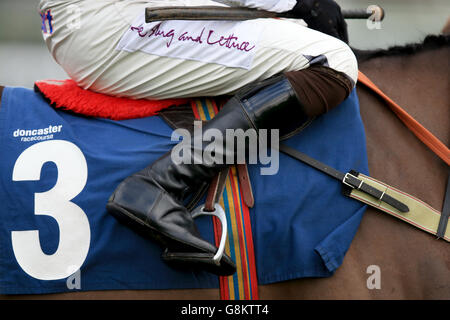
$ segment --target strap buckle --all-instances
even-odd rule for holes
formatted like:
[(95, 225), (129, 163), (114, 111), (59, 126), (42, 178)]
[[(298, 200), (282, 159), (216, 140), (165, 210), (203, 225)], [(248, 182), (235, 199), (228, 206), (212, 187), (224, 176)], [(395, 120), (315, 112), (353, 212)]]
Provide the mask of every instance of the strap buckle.
[[(363, 185), (364, 181), (359, 179), (354, 175), (350, 173), (346, 173), (343, 178), (342, 183), (354, 189), (360, 190), (361, 186)], [(355, 187), (357, 186), (351, 184), (346, 181), (349, 177), (353, 178), (358, 181), (360, 181), (360, 182), (359, 186)]]

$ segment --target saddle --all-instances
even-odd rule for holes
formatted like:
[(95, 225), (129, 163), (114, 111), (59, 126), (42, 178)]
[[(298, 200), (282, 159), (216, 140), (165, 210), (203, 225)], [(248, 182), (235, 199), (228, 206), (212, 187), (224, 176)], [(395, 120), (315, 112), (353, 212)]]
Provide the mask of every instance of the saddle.
[[(35, 83), (35, 90), (41, 93), (46, 100), (54, 107), (89, 116), (108, 118), (115, 120), (119, 120), (151, 116), (158, 114), (173, 129), (186, 129), (193, 133), (193, 126), (196, 119), (188, 99), (178, 99), (159, 101), (137, 100), (110, 97), (97, 93), (81, 89), (71, 80), (63, 81), (40, 81)], [(370, 177), (351, 171), (343, 173), (320, 162), (299, 151), (284, 145), (280, 145), (280, 151), (294, 158), (307, 164), (341, 182), (343, 187), (343, 194), (374, 207), (412, 224), (450, 242), (446, 225), (448, 214), (445, 209), (441, 215), (436, 211), (417, 199)], [(226, 236), (226, 219), (217, 205), (223, 190), (228, 170), (223, 170), (211, 181), (210, 185), (200, 189), (189, 200), (186, 207), (195, 217), (201, 215), (214, 215), (218, 217), (222, 225), (221, 243), (214, 258), (219, 261), (224, 251), (224, 240)], [(238, 178), (242, 189), (243, 200), (248, 207), (253, 207), (254, 201), (250, 178), (245, 164), (237, 165)], [(216, 99), (219, 108), (227, 101), (228, 97), (221, 97)], [(206, 203), (194, 210), (206, 193)], [(445, 208), (449, 207), (447, 200)], [(449, 193), (447, 189), (447, 199)], [(421, 223), (417, 223), (419, 219)]]

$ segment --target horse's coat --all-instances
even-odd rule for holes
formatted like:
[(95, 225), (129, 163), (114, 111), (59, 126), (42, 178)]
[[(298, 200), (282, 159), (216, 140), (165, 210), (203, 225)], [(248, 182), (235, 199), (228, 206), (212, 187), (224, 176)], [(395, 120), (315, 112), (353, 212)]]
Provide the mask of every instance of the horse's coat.
[[(210, 274), (183, 272), (169, 268), (159, 258), (161, 251), (154, 243), (140, 237), (118, 223), (106, 213), (105, 203), (117, 184), (127, 176), (141, 169), (167, 151), (175, 143), (170, 141), (171, 129), (158, 117), (121, 121), (89, 119), (53, 109), (37, 93), (24, 89), (5, 88), (0, 111), (0, 153), (2, 157), (0, 164), (0, 210), (2, 217), (0, 224), (0, 292), (6, 294), (68, 292), (66, 280), (80, 265), (64, 266), (61, 261), (48, 262), (37, 254), (40, 250), (49, 255), (54, 253), (68, 235), (56, 222), (61, 223), (69, 217), (76, 218), (79, 209), (66, 208), (61, 219), (57, 213), (72, 199), (87, 218), (90, 227), (82, 229), (82, 222), (71, 223), (71, 233), (78, 236), (70, 250), (78, 252), (85, 244), (88, 248), (87, 256), (78, 260), (81, 266), (81, 290), (192, 288), (218, 288), (218, 278)], [(256, 203), (251, 212), (252, 228), (255, 245), (258, 282), (263, 284), (303, 277), (330, 277), (341, 263), (361, 220), (365, 207), (360, 203), (340, 195), (340, 184), (309, 167), (280, 154), (280, 172), (273, 176), (260, 176), (260, 166), (250, 166)], [(299, 135), (286, 142), (341, 170), (355, 169), (367, 173), (367, 161), (362, 123), (359, 117), (357, 96), (354, 91), (348, 100), (325, 116), (319, 118)], [(208, 217), (199, 221), (200, 231), (213, 243), (212, 225)], [(20, 238), (25, 230), (39, 230), (40, 241), (22, 243)], [(61, 131), (45, 134), (36, 129), (61, 126)], [(55, 189), (63, 194), (54, 198), (42, 192)], [(22, 130), (37, 134), (25, 137), (13, 135)], [(36, 177), (31, 176), (31, 167), (43, 172)], [(36, 259), (27, 259), (31, 254), (36, 254)], [(38, 216), (39, 213), (57, 218)]]
[[(260, 287), (260, 298), (266, 299), (450, 299), (450, 255), (449, 244), (377, 210), (369, 208), (365, 214), (357, 234), (347, 254), (343, 264), (332, 277), (325, 279), (303, 279)], [(385, 93), (434, 134), (446, 145), (450, 144), (449, 76), (449, 63), (450, 37), (429, 36), (423, 43), (368, 53), (369, 60), (360, 61), (360, 70), (370, 78)], [(449, 167), (413, 135), (377, 96), (358, 86), (362, 117), (366, 132), (370, 175), (419, 198), (438, 210), (442, 208)], [(367, 286), (369, 266), (379, 266), (381, 274), (381, 289), (371, 289)]]
[[(450, 299), (450, 252), (447, 244), (409, 225), (370, 208), (364, 218), (342, 265), (332, 277), (319, 279), (301, 279), (259, 286), (260, 299)], [(450, 142), (448, 72), (449, 41), (448, 37), (428, 37), (423, 44), (378, 51), (370, 54), (373, 59), (360, 63), (360, 69), (374, 81), (385, 93), (396, 101), (448, 146)], [(359, 87), (358, 92), (361, 105), (361, 113), (365, 126), (371, 175), (418, 197), (439, 210), (442, 206), (448, 167), (410, 133), (376, 96)], [(219, 299), (218, 289), (200, 289), (196, 290), (139, 290), (76, 292), (52, 295), (2, 296), (2, 299), (187, 299)], [(378, 266), (381, 273), (380, 289), (367, 287), (370, 266)]]

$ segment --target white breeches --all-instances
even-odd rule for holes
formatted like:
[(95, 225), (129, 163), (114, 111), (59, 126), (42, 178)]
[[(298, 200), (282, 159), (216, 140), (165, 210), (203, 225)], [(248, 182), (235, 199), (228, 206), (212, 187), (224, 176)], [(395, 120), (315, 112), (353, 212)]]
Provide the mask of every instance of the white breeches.
[(306, 69), (312, 64), (320, 64), (344, 73), (356, 83), (358, 70), (356, 58), (351, 50), (344, 42), (306, 27), (294, 20), (280, 19), (261, 19), (237, 22), (209, 21), (170, 21), (145, 24), (144, 13), (146, 7), (176, 5), (223, 5), (209, 0), (155, 0), (151, 1), (133, 0), (124, 1), (104, 0), (41, 0), (40, 8), (43, 19), (43, 36), (53, 57), (74, 80), (83, 88), (116, 96), (155, 99), (231, 94), (245, 85), (284, 72)]

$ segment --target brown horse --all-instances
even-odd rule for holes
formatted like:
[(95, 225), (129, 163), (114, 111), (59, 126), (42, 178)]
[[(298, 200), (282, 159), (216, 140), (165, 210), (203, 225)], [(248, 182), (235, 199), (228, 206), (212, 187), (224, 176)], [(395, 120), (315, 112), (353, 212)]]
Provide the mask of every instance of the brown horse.
[[(258, 287), (260, 299), (450, 299), (450, 255), (449, 244), (375, 209), (368, 209), (354, 240), (341, 266), (331, 278), (301, 279)], [(422, 44), (379, 51), (359, 53), (360, 69), (386, 93), (441, 140), (446, 145), (450, 144), (449, 71), (449, 37), (430, 37)], [(421, 199), (438, 210), (442, 210), (445, 188), (448, 175), (448, 167), (413, 135), (379, 99), (362, 86), (358, 86), (361, 112), (366, 131), (370, 173), (374, 177)], [(219, 299), (219, 289), (203, 289), (198, 290), (97, 291), (31, 296), (0, 296), (5, 299)], [(368, 271), (368, 266), (378, 266), (381, 287), (369, 289), (367, 283), (371, 275)]]

